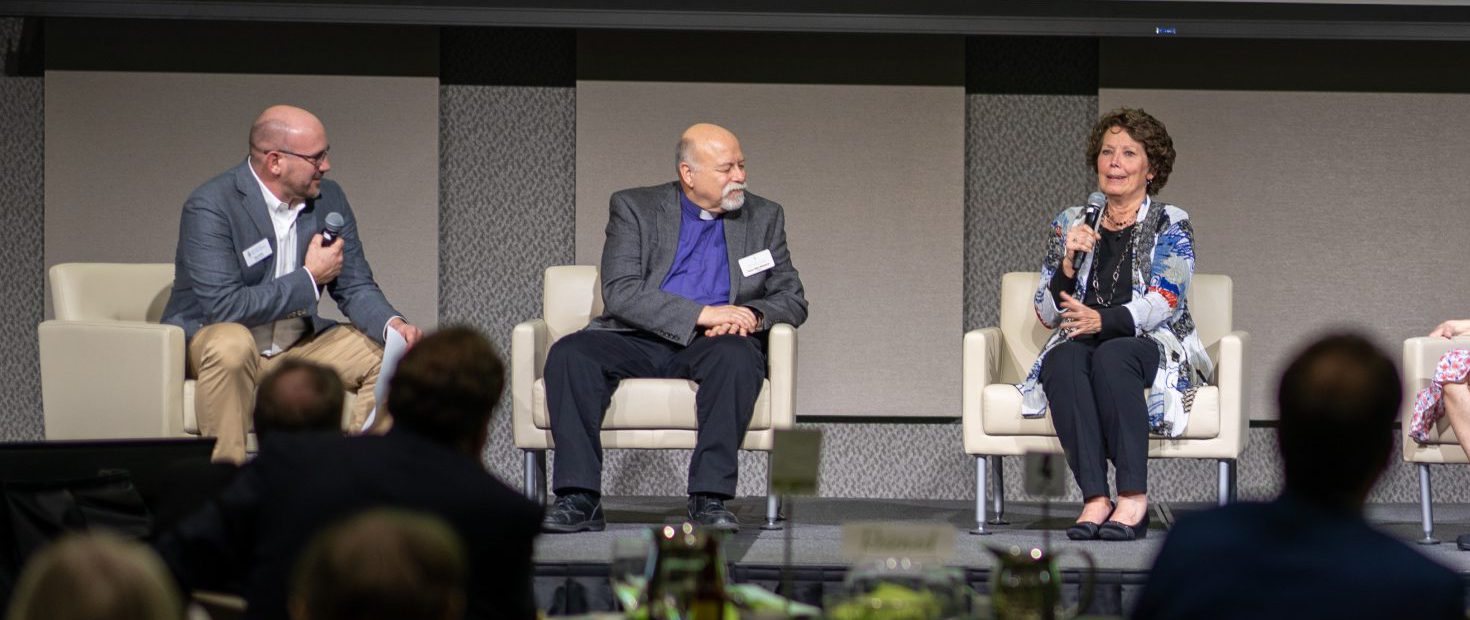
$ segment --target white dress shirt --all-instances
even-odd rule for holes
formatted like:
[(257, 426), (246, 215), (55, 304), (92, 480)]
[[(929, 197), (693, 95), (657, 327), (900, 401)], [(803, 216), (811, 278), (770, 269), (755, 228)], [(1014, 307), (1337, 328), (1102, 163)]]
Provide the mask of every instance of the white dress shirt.
[[(301, 260), (297, 255), (297, 234), (296, 219), (306, 203), (292, 205), (282, 201), (262, 182), (252, 166), (248, 166), (260, 189), (273, 225), (275, 237), (274, 277), (279, 278), (294, 271)], [(300, 340), (308, 331), (307, 318), (292, 318), (250, 327), (260, 353), (268, 357), (282, 352)], [(314, 277), (308, 271), (313, 283), (313, 289), (319, 297), (320, 292), (315, 285)]]

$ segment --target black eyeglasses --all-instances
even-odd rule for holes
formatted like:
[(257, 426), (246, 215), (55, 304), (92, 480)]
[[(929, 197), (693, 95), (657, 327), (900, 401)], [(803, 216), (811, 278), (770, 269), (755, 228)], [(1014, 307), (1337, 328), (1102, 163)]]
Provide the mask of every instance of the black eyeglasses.
[(276, 152), (294, 156), (302, 159), (310, 164), (316, 169), (320, 169), (322, 164), (328, 159), (330, 147), (316, 154), (312, 155), (306, 155), (285, 150), (279, 149), (274, 149)]

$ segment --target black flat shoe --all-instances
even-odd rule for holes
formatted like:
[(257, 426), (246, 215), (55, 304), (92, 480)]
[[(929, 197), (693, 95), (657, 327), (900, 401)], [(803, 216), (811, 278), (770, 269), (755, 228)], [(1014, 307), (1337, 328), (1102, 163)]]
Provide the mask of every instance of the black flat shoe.
[(1098, 535), (1102, 540), (1119, 541), (1128, 541), (1146, 538), (1150, 519), (1150, 513), (1146, 511), (1144, 516), (1138, 523), (1131, 525), (1112, 520), (1107, 521), (1099, 528)]
[[(1098, 539), (1101, 523), (1086, 521), (1081, 521), (1074, 524), (1066, 530), (1066, 534), (1070, 540), (1093, 540)], [(1116, 503), (1109, 499), (1109, 515), (1116, 507)]]
[(1072, 540), (1094, 540), (1098, 538), (1100, 529), (1102, 524), (1091, 522), (1079, 522), (1066, 529), (1067, 537)]

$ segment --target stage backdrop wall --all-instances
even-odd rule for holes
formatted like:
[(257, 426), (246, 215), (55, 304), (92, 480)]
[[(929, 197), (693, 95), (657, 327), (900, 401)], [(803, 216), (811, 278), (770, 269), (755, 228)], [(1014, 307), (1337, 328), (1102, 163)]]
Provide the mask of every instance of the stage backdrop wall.
[[(48, 45), (58, 50), (56, 64), (101, 67), (105, 70), (47, 70), (45, 77), (45, 266), (72, 261), (173, 262), (182, 205), (194, 187), (245, 160), (249, 125), (264, 107), (285, 102), (310, 109), (324, 121), (332, 148), (330, 177), (342, 185), (360, 222), (360, 234), (377, 280), (391, 302), (412, 321), (426, 327), (437, 324), (439, 80), (424, 76), (243, 74), (190, 71), (146, 72), (110, 70), (108, 58), (75, 58), (93, 36), (116, 36), (120, 30), (64, 21), (47, 30)], [(254, 26), (242, 25), (216, 30), (216, 45), (188, 51), (196, 59), (218, 56), (222, 67), (239, 61), (229, 47), (235, 35), (249, 41)], [(396, 45), (435, 46), (434, 31), (425, 31)], [(327, 296), (323, 296), (323, 313), (342, 318)], [(142, 52), (119, 52), (114, 67)], [(323, 38), (337, 41), (329, 29)]]
[[(502, 347), (508, 346), (510, 325), (540, 313), (540, 269), (574, 260), (575, 36), (565, 31), (444, 29), (443, 84), (439, 90), (440, 189), (439, 288), (444, 322), (467, 322), (486, 330)], [(1096, 40), (989, 37), (971, 39), (967, 54), (965, 327), (993, 325), (998, 273), (1034, 268), (1041, 252), (1036, 239), (1056, 210), (1084, 195), (1091, 183), (1080, 156), (1081, 142), (1098, 109)], [(962, 453), (958, 422), (854, 421), (806, 424), (825, 431), (820, 493), (826, 496), (972, 499), (974, 463)], [(42, 182), (42, 78), (0, 76), (0, 144), (0, 212), (9, 224), (0, 227), (0, 245), (7, 252), (6, 291), (0, 305), (24, 327), (42, 320)], [(42, 426), (34, 328), (0, 334), (9, 356), (0, 397), (0, 440), (40, 439)], [(676, 495), (683, 492), (688, 451), (612, 451), (607, 455), (606, 493), (617, 495)], [(1423, 66), (1452, 86), (1459, 73), (1441, 65), (1464, 61), (1465, 53), (1449, 50), (1435, 58), (1409, 56), (1412, 45), (1354, 42), (1330, 56), (1377, 64), (1369, 74), (1398, 76)], [(1164, 502), (1213, 500), (1215, 467), (1210, 461), (1151, 461), (1150, 495)], [(1253, 428), (1239, 469), (1242, 497), (1272, 496), (1282, 486), (1273, 428)], [(508, 398), (496, 415), (484, 460), (492, 471), (515, 484), (521, 459), (510, 442)], [(1230, 72), (1172, 49), (1166, 58), (1150, 51), (1111, 66), (1143, 75), (1158, 69), (1137, 62), (1175, 59), (1201, 81), (1230, 80)], [(1372, 496), (1373, 501), (1417, 502), (1416, 470), (1396, 459)], [(388, 42), (406, 39), (369, 32), (352, 45), (333, 38), (303, 59), (330, 57), (334, 51), (360, 61)], [(1436, 467), (1437, 502), (1464, 502), (1470, 494), (1470, 467)], [(1274, 48), (1246, 66), (1286, 70), (1320, 43), (1294, 41), (1288, 49)], [(763, 494), (766, 462), (759, 454), (742, 454), (740, 495)], [(0, 19), (0, 54), (10, 68), (20, 37), (20, 19)], [(1415, 254), (1379, 251), (1402, 272), (1435, 267)], [(152, 45), (172, 39), (130, 22), (112, 24)], [(1008, 499), (1021, 499), (1021, 462), (1008, 458)], [(198, 61), (186, 55), (170, 55), (128, 68), (156, 71), (170, 62)], [(1206, 241), (1201, 268), (1216, 270), (1218, 241)], [(1204, 219), (1203, 206), (1175, 197), (1175, 186), (1164, 193)], [(1453, 215), (1459, 206), (1400, 204), (1401, 209), (1437, 209)], [(1190, 147), (1181, 161), (1181, 176), (1201, 150)], [(882, 71), (882, 59), (853, 65), (864, 71)], [(1113, 88), (1158, 88), (1158, 84), (1122, 84), (1112, 75)], [(1286, 78), (1296, 85), (1321, 83), (1295, 73)], [(1419, 83), (1417, 91), (1398, 87), (1388, 92), (1444, 92)], [(341, 66), (311, 74), (362, 74)], [(1234, 64), (1250, 55), (1236, 49), (1223, 58)], [(105, 50), (141, 49), (149, 46), (107, 44)], [(220, 29), (188, 27), (218, 39)], [(747, 501), (751, 515), (760, 511), (758, 499)], [(797, 47), (811, 39), (804, 35), (790, 37)], [(310, 25), (317, 38), (331, 27)], [(62, 58), (48, 49), (48, 65)]]
[[(1141, 106), (1166, 124), (1179, 152), (1175, 169), (1159, 198), (1188, 210), (1195, 225), (1198, 272), (1229, 274), (1235, 281), (1235, 327), (1252, 333), (1246, 362), (1250, 412), (1254, 418), (1275, 418), (1275, 379), (1293, 354), (1309, 339), (1329, 329), (1350, 328), (1367, 332), (1396, 357), (1406, 337), (1425, 335), (1442, 320), (1470, 316), (1470, 294), (1460, 250), (1464, 243), (1463, 212), (1470, 200), (1465, 171), (1470, 153), (1470, 94), (1449, 92), (1381, 92), (1464, 87), (1464, 77), (1434, 76), (1436, 63), (1466, 60), (1465, 48), (1395, 46), (1393, 52), (1404, 64), (1421, 68), (1377, 71), (1330, 61), (1341, 44), (1267, 44), (1265, 50), (1243, 42), (1158, 42), (1105, 41), (1102, 47), (1103, 87), (1099, 92), (1099, 110)], [(1282, 58), (1272, 76), (1254, 77), (1257, 67), (1235, 69), (1222, 59), (1239, 58), (1252, 46), (1256, 55)], [(1214, 73), (1216, 87), (1199, 84), (1200, 72)], [(1373, 50), (1342, 48), (1342, 52), (1369, 58)]]
[[(805, 285), (811, 318), (800, 329), (798, 415), (905, 416), (958, 416), (963, 290), (965, 104), (960, 39), (931, 40), (919, 44), (936, 55), (897, 56), (892, 65), (947, 65), (951, 72), (934, 76), (940, 84), (884, 83), (879, 71), (873, 83), (831, 83), (831, 74), (814, 83), (782, 83), (803, 63), (853, 46), (850, 41), (809, 40), (811, 53), (785, 64), (763, 57), (775, 51), (758, 40), (743, 48), (762, 50), (740, 60), (747, 72), (732, 83), (721, 71), (683, 72), (676, 54), (639, 54), (638, 49), (688, 49), (681, 36), (585, 34), (579, 38), (579, 80), (577, 84), (577, 263), (599, 263), (611, 193), (620, 189), (671, 182), (675, 177), (674, 147), (682, 130), (695, 122), (713, 122), (729, 128), (740, 138), (747, 161), (750, 191), (783, 204), (791, 257)], [(594, 58), (640, 67), (636, 74), (596, 80), (613, 72)], [(877, 51), (912, 44), (903, 39), (876, 41)], [(703, 75), (709, 81), (669, 82), (667, 76)], [(912, 75), (935, 73), (930, 67)]]

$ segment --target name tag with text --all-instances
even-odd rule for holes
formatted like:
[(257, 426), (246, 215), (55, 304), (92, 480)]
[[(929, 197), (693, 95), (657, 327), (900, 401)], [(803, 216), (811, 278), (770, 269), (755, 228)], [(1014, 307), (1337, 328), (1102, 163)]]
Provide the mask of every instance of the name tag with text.
[(743, 258), (738, 261), (744, 277), (749, 277), (755, 274), (771, 269), (774, 265), (774, 261), (770, 250), (767, 249)]
[(263, 239), (244, 250), (242, 254), (247, 267), (252, 266), (274, 253), (267, 239)]

